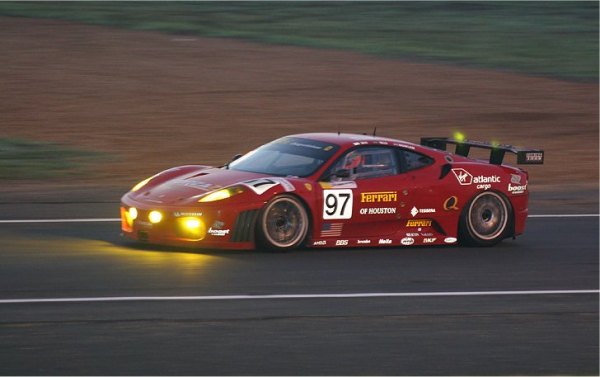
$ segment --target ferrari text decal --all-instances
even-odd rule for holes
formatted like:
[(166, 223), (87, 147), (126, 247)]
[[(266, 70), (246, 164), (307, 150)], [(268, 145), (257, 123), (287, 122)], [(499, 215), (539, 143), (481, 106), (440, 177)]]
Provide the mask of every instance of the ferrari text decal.
[(397, 201), (397, 191), (388, 191), (386, 192), (365, 192), (361, 193), (361, 202), (364, 203), (387, 202), (392, 202)]
[(432, 220), (424, 219), (410, 219), (412, 220), (408, 220), (406, 224), (407, 227), (428, 227), (432, 225)]
[(332, 190), (323, 190), (323, 198), (324, 202), (323, 209), (323, 219), (348, 219), (352, 218), (353, 196), (352, 190), (348, 189), (332, 189)]

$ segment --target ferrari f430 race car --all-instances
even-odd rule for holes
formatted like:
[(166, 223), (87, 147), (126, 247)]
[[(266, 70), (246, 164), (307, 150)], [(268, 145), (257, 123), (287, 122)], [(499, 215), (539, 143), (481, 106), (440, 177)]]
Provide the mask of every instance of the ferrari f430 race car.
[[(170, 245), (180, 245), (204, 248), (247, 249), (262, 247), (274, 250), (287, 250), (299, 247), (362, 247), (454, 244), (458, 242), (483, 246), (493, 245), (508, 237), (514, 237), (523, 233), (528, 213), (528, 174), (524, 170), (503, 164), (505, 152), (515, 153), (519, 164), (543, 164), (544, 151), (449, 138), (421, 138), (421, 145), (382, 137), (352, 134), (313, 133), (287, 136), (268, 143), (220, 167), (197, 165), (180, 166), (159, 173), (139, 183), (121, 198), (121, 225), (123, 235), (136, 241)], [(472, 148), (489, 149), (489, 158), (478, 160), (467, 157)], [(455, 146), (454, 152), (445, 151), (450, 144)]]

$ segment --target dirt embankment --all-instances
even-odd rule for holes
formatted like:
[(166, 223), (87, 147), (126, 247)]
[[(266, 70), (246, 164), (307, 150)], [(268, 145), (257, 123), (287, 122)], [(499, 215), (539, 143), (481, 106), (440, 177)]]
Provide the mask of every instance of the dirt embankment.
[(546, 165), (530, 168), (532, 191), (598, 191), (598, 85), (524, 76), (511, 73), (381, 59), (348, 52), (264, 45), (234, 40), (176, 36), (149, 32), (140, 32), (48, 20), (0, 18), (0, 135), (58, 142), (111, 153), (118, 156), (116, 160), (97, 169), (93, 178), (73, 178), (69, 184), (126, 186), (167, 167), (191, 163), (221, 164), (233, 155), (285, 134), (318, 131), (371, 132), (377, 126), (378, 134), (417, 142), (421, 136), (446, 136), (458, 129), (473, 138), (546, 149)]

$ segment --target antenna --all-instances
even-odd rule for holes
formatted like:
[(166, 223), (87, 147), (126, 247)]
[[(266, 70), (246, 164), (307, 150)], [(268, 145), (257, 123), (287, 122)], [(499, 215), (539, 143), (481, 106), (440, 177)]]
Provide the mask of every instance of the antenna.
[(340, 133), (340, 127), (338, 124), (338, 131), (337, 132), (339, 137)]
[(376, 136), (377, 127), (375, 125), (373, 132), (373, 136)]

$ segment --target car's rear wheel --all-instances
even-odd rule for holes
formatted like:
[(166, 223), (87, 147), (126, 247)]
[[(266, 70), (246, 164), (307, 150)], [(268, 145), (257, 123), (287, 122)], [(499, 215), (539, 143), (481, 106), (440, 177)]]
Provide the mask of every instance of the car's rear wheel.
[(507, 201), (501, 194), (490, 191), (484, 191), (475, 196), (463, 210), (460, 221), (461, 240), (468, 244), (480, 246), (490, 246), (496, 244), (506, 237), (507, 232), (509, 231), (512, 218), (512, 211), (510, 205)]
[(262, 245), (270, 250), (283, 251), (294, 249), (302, 245), (307, 235), (309, 227), (309, 220), (307, 212), (303, 204), (296, 197), (289, 195), (282, 195), (274, 198), (265, 205), (259, 217), (258, 238)]

